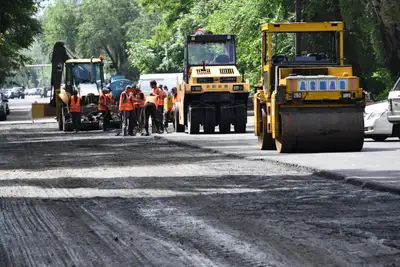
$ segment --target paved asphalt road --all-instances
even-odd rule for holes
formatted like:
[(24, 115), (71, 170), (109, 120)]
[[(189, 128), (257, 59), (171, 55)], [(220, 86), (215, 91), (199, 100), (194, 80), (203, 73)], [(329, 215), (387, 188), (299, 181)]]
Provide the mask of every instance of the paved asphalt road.
[[(399, 142), (366, 143), (365, 150), (361, 153), (284, 155), (256, 150), (256, 138), (251, 133), (240, 135), (205, 135), (167, 134), (148, 137), (118, 137), (113, 133), (94, 132), (64, 133), (57, 131), (56, 122), (13, 124), (11, 115), (9, 122), (0, 124), (0, 256), (1, 266), (269, 266), (296, 267), (343, 266), (348, 267), (368, 266), (375, 267), (400, 266), (400, 196), (370, 190), (317, 176), (307, 169), (254, 159), (260, 157), (313, 166), (342, 170), (362, 169), (366, 175), (389, 175), (388, 168), (398, 173), (397, 165)], [(10, 101), (11, 111), (19, 122), (23, 121), (31, 99)], [(221, 153), (182, 146), (184, 142), (198, 145), (203, 148), (211, 147)], [(235, 153), (249, 158), (232, 158), (222, 153)], [(180, 141), (175, 144), (156, 136)]]

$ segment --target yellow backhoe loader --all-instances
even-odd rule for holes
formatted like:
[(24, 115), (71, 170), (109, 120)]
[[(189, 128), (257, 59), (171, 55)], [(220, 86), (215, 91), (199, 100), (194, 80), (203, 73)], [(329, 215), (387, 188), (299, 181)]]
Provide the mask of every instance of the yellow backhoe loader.
[[(281, 153), (338, 151), (362, 151), (364, 140), (364, 124), (363, 115), (365, 104), (365, 95), (359, 85), (359, 78), (353, 75), (352, 67), (344, 64), (344, 47), (343, 34), (344, 26), (342, 22), (300, 23), (270, 23), (262, 25), (262, 70), (261, 81), (254, 96), (254, 111), (255, 134), (258, 138), (258, 143), (261, 150), (276, 150)], [(274, 54), (274, 50), (291, 40), (290, 35), (300, 34), (302, 39), (302, 51), (307, 45), (313, 52), (301, 51), (301, 55), (294, 53), (292, 59), (289, 54)]]

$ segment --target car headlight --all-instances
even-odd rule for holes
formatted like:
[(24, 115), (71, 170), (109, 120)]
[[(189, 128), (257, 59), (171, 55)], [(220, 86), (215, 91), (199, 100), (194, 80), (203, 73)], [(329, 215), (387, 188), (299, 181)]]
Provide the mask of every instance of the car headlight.
[(386, 111), (375, 111), (371, 113), (368, 117), (368, 119), (376, 119), (382, 116)]

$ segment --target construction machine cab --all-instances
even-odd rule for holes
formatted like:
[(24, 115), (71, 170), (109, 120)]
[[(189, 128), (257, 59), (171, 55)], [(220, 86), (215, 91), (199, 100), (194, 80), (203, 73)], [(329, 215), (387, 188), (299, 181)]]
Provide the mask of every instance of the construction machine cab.
[(185, 47), (184, 56), (185, 68), (184, 79), (187, 84), (189, 79), (190, 74), (189, 72), (191, 67), (206, 66), (236, 66), (236, 54), (235, 50), (236, 46), (235, 41), (235, 36), (231, 35), (208, 35), (200, 35), (188, 36)]

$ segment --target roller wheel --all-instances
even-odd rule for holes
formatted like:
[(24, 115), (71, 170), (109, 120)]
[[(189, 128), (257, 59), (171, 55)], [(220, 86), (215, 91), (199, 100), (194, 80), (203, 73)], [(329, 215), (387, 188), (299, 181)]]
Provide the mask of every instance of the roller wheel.
[(247, 111), (245, 107), (240, 107), (235, 109), (235, 116), (234, 129), (236, 133), (245, 133), (246, 131), (247, 113)]
[(276, 138), (275, 139), (276, 150), (280, 153), (292, 153), (296, 152), (296, 143), (293, 137), (288, 136), (285, 134), (285, 130), (283, 118), (281, 118), (280, 123), (280, 136)]
[(295, 143), (291, 139), (280, 136), (280, 137), (275, 139), (276, 150), (280, 153), (292, 153), (296, 152), (296, 148)]
[(219, 132), (223, 134), (230, 133), (231, 123), (230, 109), (224, 108), (226, 109), (221, 109), (219, 123)]
[(262, 111), (262, 121), (260, 122), (262, 131), (260, 135), (259, 137), (258, 135), (258, 146), (260, 150), (275, 150), (276, 148), (275, 143), (272, 137), (272, 134), (267, 132), (267, 116), (265, 111), (263, 109)]
[(188, 134), (198, 134), (200, 129), (200, 109), (193, 109), (192, 106), (189, 106), (188, 121)]
[(374, 137), (370, 137), (375, 141), (378, 142), (382, 142), (386, 140), (387, 138), (387, 136), (372, 136)]
[(204, 130), (204, 133), (208, 134), (212, 134), (215, 133), (216, 120), (215, 107), (214, 105), (210, 105), (210, 106), (204, 109), (204, 122), (203, 126)]
[(175, 107), (174, 117), (175, 127), (175, 132), (185, 132), (185, 126), (180, 124), (179, 123), (179, 107), (177, 104)]

